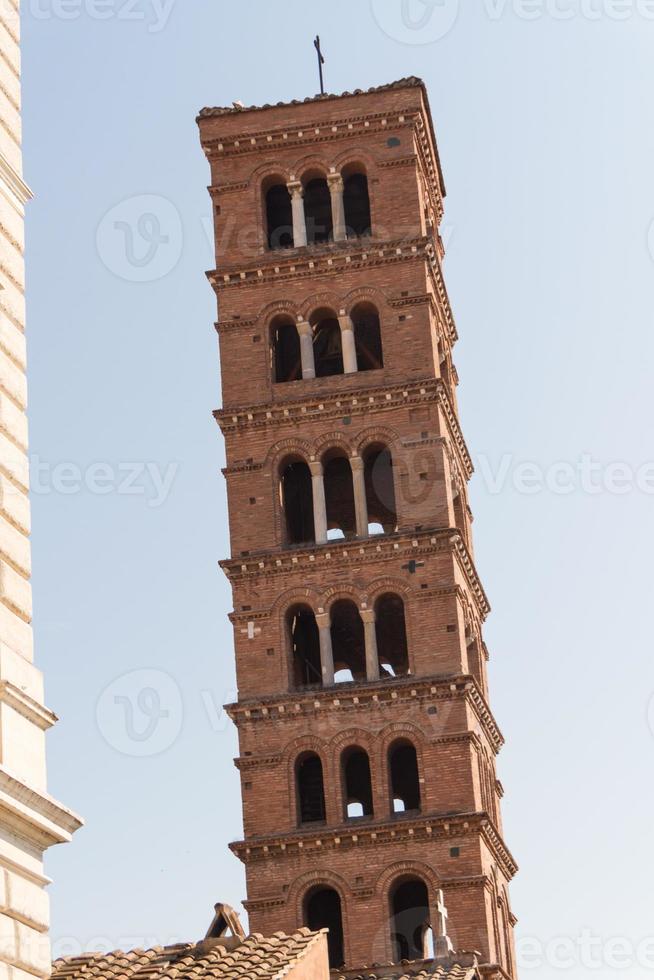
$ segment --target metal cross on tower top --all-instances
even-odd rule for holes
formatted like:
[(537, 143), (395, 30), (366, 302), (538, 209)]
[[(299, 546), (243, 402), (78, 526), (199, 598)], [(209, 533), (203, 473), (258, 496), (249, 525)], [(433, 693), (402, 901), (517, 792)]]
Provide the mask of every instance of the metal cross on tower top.
[(323, 65), (325, 60), (321, 50), (321, 45), (320, 38), (317, 34), (313, 42), (317, 52), (318, 60), (320, 84), (320, 94), (325, 95), (323, 73)]

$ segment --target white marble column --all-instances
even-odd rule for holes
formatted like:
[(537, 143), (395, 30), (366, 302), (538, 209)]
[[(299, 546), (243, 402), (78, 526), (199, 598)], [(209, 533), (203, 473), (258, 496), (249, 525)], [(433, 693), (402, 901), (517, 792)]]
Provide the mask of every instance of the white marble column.
[(334, 172), (329, 174), (327, 179), (331, 197), (332, 218), (333, 226), (333, 237), (334, 241), (342, 241), (347, 239), (347, 232), (344, 205), (344, 183), (340, 174)]
[(340, 310), (338, 319), (340, 326), (344, 369), (344, 373), (348, 374), (357, 372), (357, 362), (354, 326), (351, 317), (344, 310)]
[(358, 537), (364, 537), (368, 536), (368, 514), (365, 481), (365, 477), (364, 460), (359, 456), (354, 456), (350, 458), (350, 463), (352, 471), (355, 508), (357, 532)]
[(322, 679), (323, 686), (332, 686), (334, 683), (334, 669), (333, 654), (331, 632), (331, 621), (328, 613), (320, 613), (316, 615), (316, 622), (318, 626), (320, 650)]
[(302, 247), (307, 245), (307, 238), (303, 196), (303, 188), (300, 181), (296, 180), (290, 180), (287, 185), (291, 198), (294, 248)]
[(307, 321), (299, 320), (297, 324), (297, 328), (300, 339), (302, 374), (302, 379), (311, 379), (316, 377), (313, 343), (313, 333), (311, 325)]
[(324, 486), (323, 469), (322, 465), (320, 461), (313, 461), (309, 463), (312, 479), (315, 543), (320, 544), (327, 542), (327, 525), (326, 502)]
[(378, 680), (380, 676), (376, 631), (376, 615), (374, 609), (359, 610), (364, 626), (367, 680), (371, 681)]

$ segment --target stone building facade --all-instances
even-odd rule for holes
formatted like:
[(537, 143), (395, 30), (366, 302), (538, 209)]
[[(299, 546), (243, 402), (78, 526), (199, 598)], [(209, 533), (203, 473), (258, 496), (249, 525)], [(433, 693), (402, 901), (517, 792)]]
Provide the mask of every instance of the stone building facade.
[(411, 78), (376, 89), (258, 108), (203, 109), (198, 119), (202, 145), (210, 163), (217, 267), (208, 275), (218, 298), (223, 408), (215, 414), (226, 441), (226, 476), (232, 555), (221, 564), (233, 589), (233, 621), (239, 698), (229, 709), (239, 736), (245, 838), (232, 846), (246, 867), (250, 927), (260, 933), (328, 928), (331, 967), (423, 959), (443, 940), (443, 894), (449, 910), (449, 933), (456, 949), (474, 951), (508, 977), (515, 977), (508, 885), (517, 868), (503, 840), (495, 759), (503, 740), (489, 706), (482, 626), (489, 606), (474, 564), (467, 486), (473, 467), (458, 421), (453, 348), (458, 337), (442, 273), (443, 245), (439, 234), (445, 189), (426, 91), (420, 80)]
[(69, 840), (81, 820), (49, 796), (46, 787), (45, 734), (57, 719), (44, 705), (42, 675), (33, 663), (30, 575), (30, 523), (28, 457), (24, 275), (24, 206), (32, 194), (22, 179), (19, 0), (6, 0), (0, 10), (0, 972), (13, 980), (50, 975), (48, 896), (44, 890), (48, 882), (43, 871), (43, 853), (50, 845)]

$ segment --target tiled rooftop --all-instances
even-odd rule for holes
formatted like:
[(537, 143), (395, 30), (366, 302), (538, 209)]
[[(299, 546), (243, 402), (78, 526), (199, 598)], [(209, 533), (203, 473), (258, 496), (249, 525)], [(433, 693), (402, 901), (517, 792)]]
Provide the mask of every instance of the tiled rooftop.
[(361, 972), (350, 972), (342, 973), (333, 970), (331, 974), (332, 980), (472, 980), (480, 975), (475, 965), (464, 966), (456, 963), (451, 963), (444, 965), (435, 961), (424, 961), (419, 963), (406, 963), (385, 967), (374, 966)]
[(293, 100), (289, 102), (280, 102), (273, 104), (267, 104), (259, 106), (242, 106), (234, 105), (227, 107), (208, 107), (201, 109), (198, 118), (264, 110), (278, 107), (282, 107), (322, 101), (327, 101), (347, 97), (371, 94), (398, 89), (413, 87), (420, 87), (424, 89), (424, 83), (419, 77), (410, 76), (393, 82), (366, 89), (358, 89), (351, 92), (347, 91), (339, 94), (330, 94), (318, 95), (299, 100)]
[(182, 944), (128, 952), (92, 953), (57, 960), (53, 965), (52, 980), (201, 980), (281, 980), (307, 953), (321, 939), (321, 934), (304, 928), (289, 936), (279, 932), (269, 938), (256, 934), (251, 935), (233, 948), (216, 940), (208, 940), (195, 944)]

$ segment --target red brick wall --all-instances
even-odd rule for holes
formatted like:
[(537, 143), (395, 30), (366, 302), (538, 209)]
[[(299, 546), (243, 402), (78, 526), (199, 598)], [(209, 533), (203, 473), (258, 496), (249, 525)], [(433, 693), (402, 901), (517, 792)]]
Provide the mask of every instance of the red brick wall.
[[(458, 425), (452, 348), (457, 335), (442, 278), (439, 227), (444, 190), (425, 94), (421, 85), (410, 84), (385, 90), (250, 111), (201, 115), (199, 132), (211, 166), (211, 192), (216, 224), (216, 269), (208, 275), (217, 293), (224, 407), (216, 416), (226, 440), (226, 469), (232, 558), (222, 563), (231, 583), (239, 701), (230, 710), (238, 726), (245, 838), (233, 846), (246, 865), (250, 922), (256, 931), (292, 930), (302, 923), (306, 892), (318, 883), (334, 886), (342, 901), (347, 962), (353, 966), (390, 959), (389, 890), (401, 875), (418, 874), (428, 886), (432, 907), (438, 887), (444, 889), (456, 948), (477, 950), (512, 974), (511, 921), (506, 885), (516, 868), (502, 841), (494, 759), (502, 740), (488, 707), (482, 629), (488, 605), (474, 568), (466, 486), (472, 465)], [(399, 532), (390, 535), (288, 547), (279, 486), (281, 465), (290, 455), (311, 462), (336, 448), (351, 458), (375, 442), (391, 450)], [(407, 677), (294, 691), (286, 611), (299, 600), (320, 614), (344, 596), (367, 610), (383, 592), (395, 592), (404, 601), (410, 673)], [(277, 251), (266, 249), (264, 188), (273, 174), (286, 182), (312, 172), (340, 171), (353, 162), (366, 168), (371, 203), (372, 237)], [(380, 315), (384, 367), (372, 371), (278, 384), (272, 375), (271, 321), (279, 312), (304, 321), (319, 307), (350, 313), (360, 300), (374, 303)], [(401, 736), (415, 744), (419, 764), (421, 812), (393, 815), (388, 766), (388, 746)], [(354, 744), (370, 758), (374, 815), (347, 820), (341, 761), (343, 751)], [(300, 825), (296, 794), (296, 759), (308, 750), (322, 759), (326, 807), (325, 823)]]

